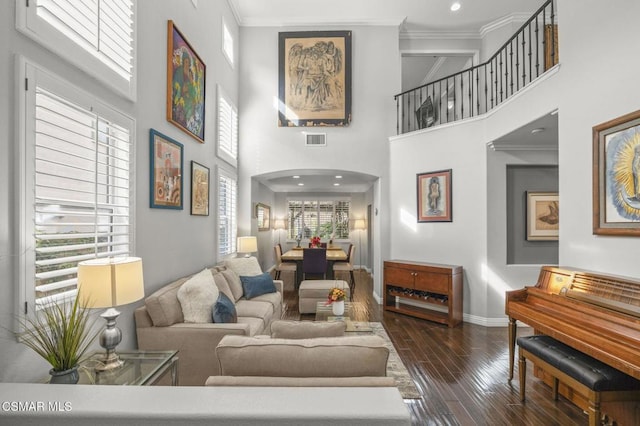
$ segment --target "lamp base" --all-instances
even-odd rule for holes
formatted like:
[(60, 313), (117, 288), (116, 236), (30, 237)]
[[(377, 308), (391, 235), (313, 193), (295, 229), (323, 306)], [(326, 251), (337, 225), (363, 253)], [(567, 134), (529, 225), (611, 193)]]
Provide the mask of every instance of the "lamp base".
[(116, 352), (115, 349), (122, 339), (122, 334), (120, 329), (116, 325), (116, 320), (120, 313), (120, 312), (113, 308), (109, 308), (101, 315), (107, 322), (106, 327), (101, 334), (99, 338), (100, 344), (106, 351), (104, 358), (100, 361), (103, 363), (95, 367), (95, 371), (108, 371), (120, 368), (123, 364)]

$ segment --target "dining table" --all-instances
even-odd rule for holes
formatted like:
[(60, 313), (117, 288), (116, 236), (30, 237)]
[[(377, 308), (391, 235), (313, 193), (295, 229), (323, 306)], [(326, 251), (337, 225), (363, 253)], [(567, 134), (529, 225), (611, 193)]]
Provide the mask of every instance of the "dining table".
[[(297, 290), (303, 279), (302, 263), (304, 255), (303, 247), (294, 247), (283, 254), (282, 254), (281, 258), (283, 262), (296, 262), (296, 280), (295, 285)], [(327, 267), (326, 278), (330, 280), (334, 279), (333, 264), (337, 261), (346, 261), (348, 257), (347, 254), (340, 245), (333, 245), (329, 244), (326, 251), (327, 257)]]

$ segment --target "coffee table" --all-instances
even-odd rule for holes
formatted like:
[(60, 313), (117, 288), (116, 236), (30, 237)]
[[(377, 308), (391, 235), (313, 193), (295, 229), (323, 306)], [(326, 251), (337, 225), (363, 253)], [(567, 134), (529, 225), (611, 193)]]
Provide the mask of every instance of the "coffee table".
[(322, 301), (323, 302), (317, 302), (316, 307), (316, 312), (315, 321), (344, 321), (346, 324), (346, 332), (371, 332), (372, 330), (368, 322), (357, 322), (353, 321), (353, 314), (354, 316), (356, 302), (345, 301), (345, 305), (344, 314), (341, 316), (334, 316), (331, 305), (325, 305), (326, 302)]

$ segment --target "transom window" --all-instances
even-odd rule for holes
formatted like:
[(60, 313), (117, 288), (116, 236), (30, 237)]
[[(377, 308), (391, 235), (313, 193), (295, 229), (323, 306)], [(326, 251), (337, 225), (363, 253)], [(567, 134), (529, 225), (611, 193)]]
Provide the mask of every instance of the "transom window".
[(325, 239), (347, 239), (349, 236), (349, 219), (350, 201), (316, 200), (290, 200), (288, 203), (288, 238), (295, 239), (307, 239), (313, 236), (319, 236)]
[(218, 85), (218, 136), (217, 155), (230, 164), (235, 167), (237, 166), (238, 144), (238, 116), (237, 109), (230, 99), (225, 93), (221, 86)]

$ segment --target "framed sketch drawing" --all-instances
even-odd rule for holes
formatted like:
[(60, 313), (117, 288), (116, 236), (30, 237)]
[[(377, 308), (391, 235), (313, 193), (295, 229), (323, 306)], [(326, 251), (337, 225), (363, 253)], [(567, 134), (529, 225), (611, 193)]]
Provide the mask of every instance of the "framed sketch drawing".
[(168, 24), (167, 75), (167, 120), (200, 142), (204, 143), (205, 117), (205, 88), (206, 66), (173, 22), (169, 19)]
[(351, 120), (351, 31), (307, 31), (303, 32), (279, 32), (279, 126), (347, 126)]
[(526, 214), (527, 232), (526, 239), (529, 241), (549, 241), (558, 240), (559, 234), (559, 198), (557, 192), (542, 192), (526, 191)]
[(593, 127), (593, 233), (603, 235), (615, 235), (640, 236), (640, 110), (639, 110)]
[(452, 169), (444, 170), (417, 174), (417, 222), (452, 222)]
[(160, 133), (153, 129), (150, 129), (150, 208), (183, 209), (183, 145), (176, 141)]
[(266, 205), (261, 203), (257, 203), (255, 209), (255, 215), (257, 219), (257, 223), (258, 231), (270, 230), (270, 207)]
[(194, 161), (191, 161), (191, 215), (208, 216), (209, 214), (209, 198), (210, 172), (208, 168)]

